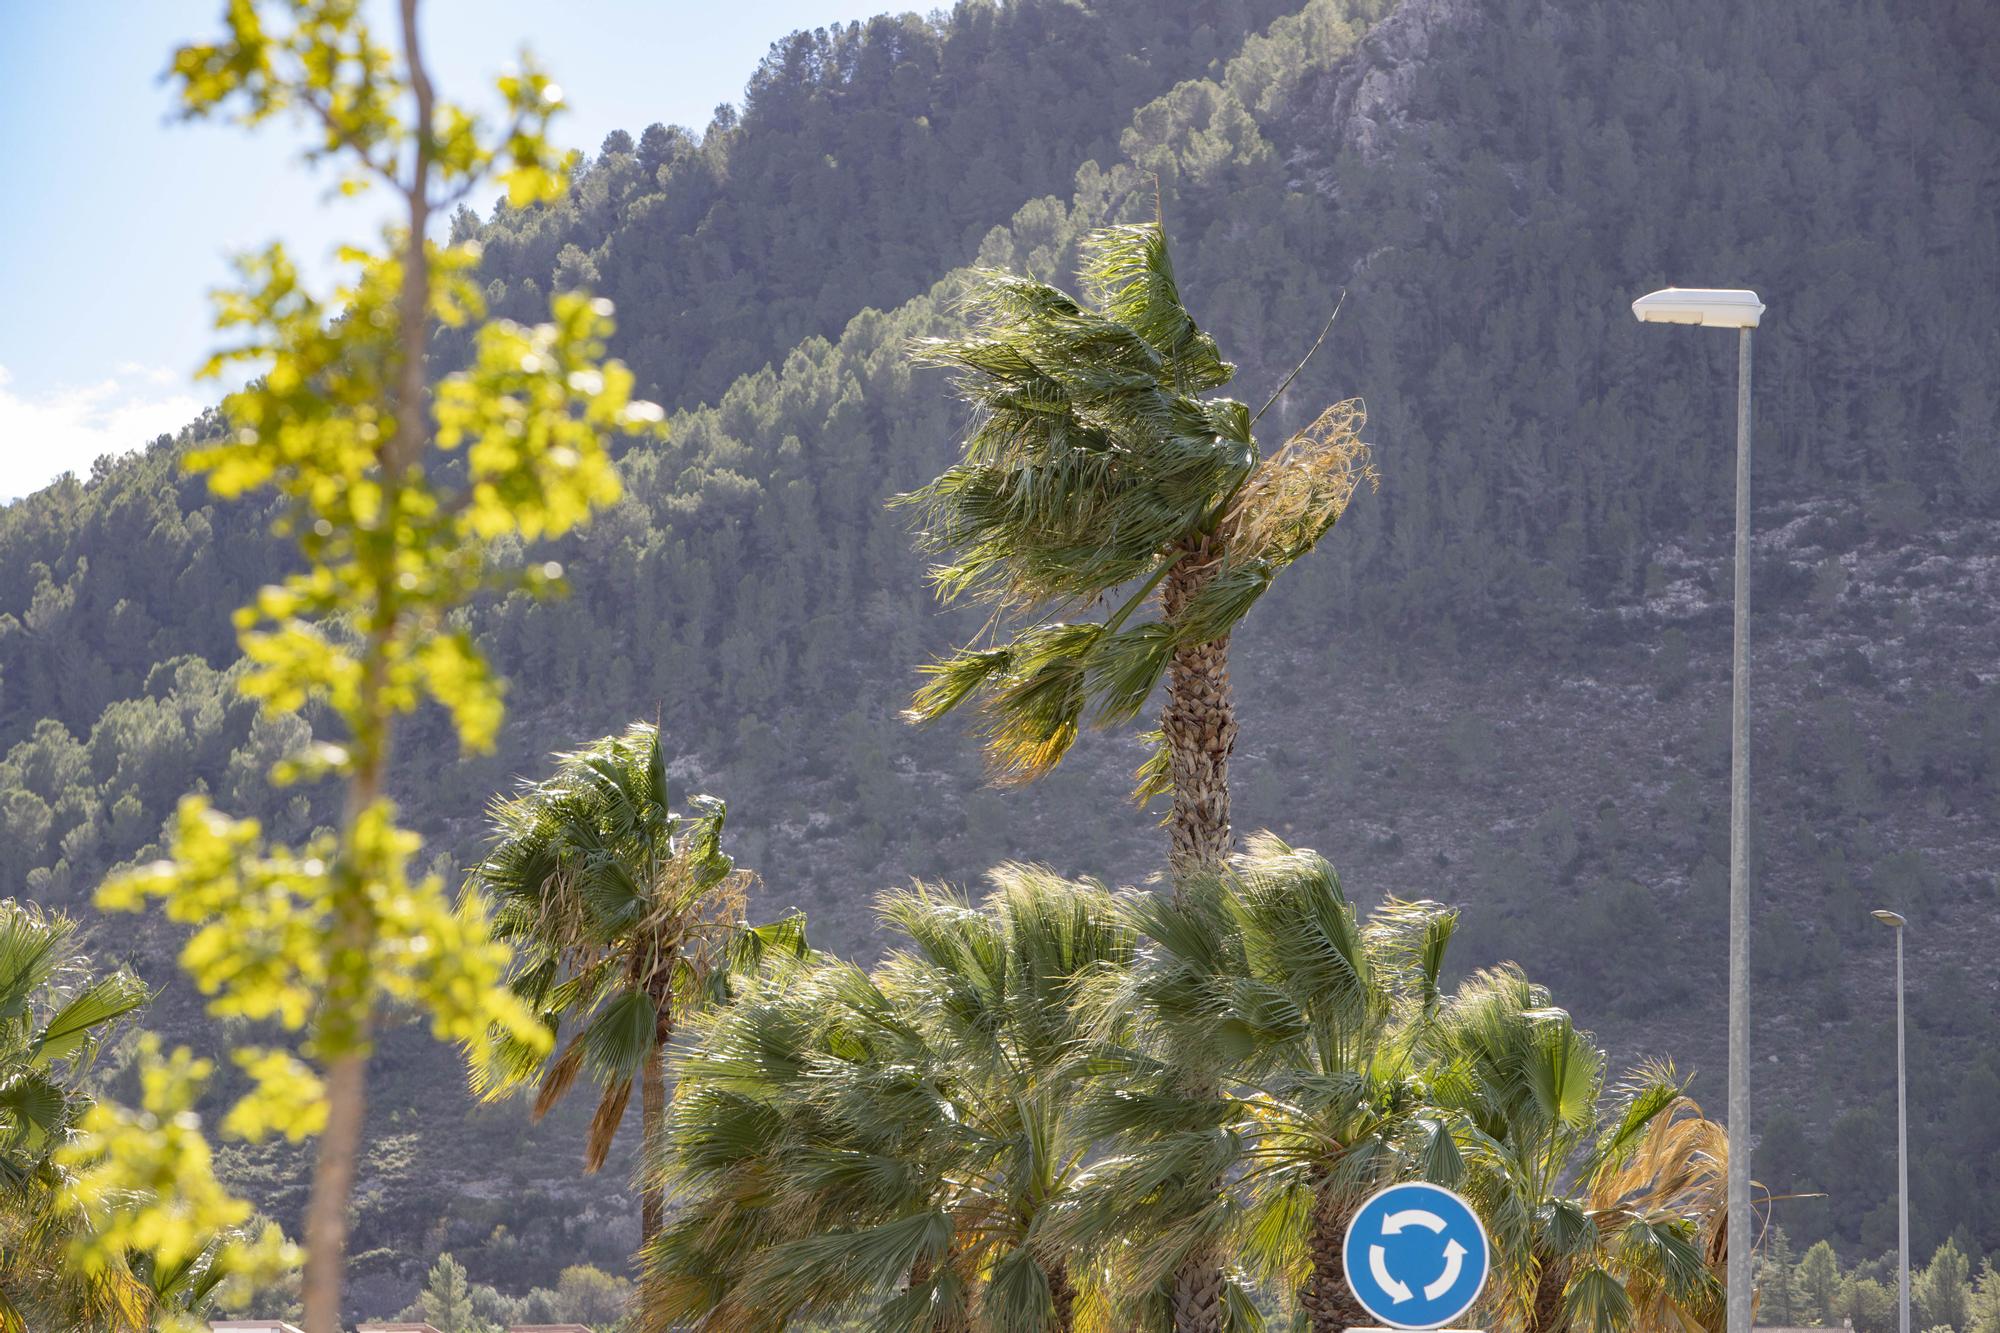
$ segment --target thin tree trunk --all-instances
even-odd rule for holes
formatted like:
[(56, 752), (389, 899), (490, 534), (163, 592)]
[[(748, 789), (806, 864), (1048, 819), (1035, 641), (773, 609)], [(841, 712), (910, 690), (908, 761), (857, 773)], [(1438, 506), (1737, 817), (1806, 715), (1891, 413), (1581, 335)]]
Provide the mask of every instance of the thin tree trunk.
[[(305, 1229), (306, 1255), (301, 1287), (305, 1333), (340, 1333), (348, 1208), (365, 1121), (365, 1089), (373, 996), (365, 966), (351, 979), (360, 986), (359, 994), (343, 994), (340, 959), (336, 956), (320, 1032), (336, 1052), (327, 1066), (328, 1121), (319, 1143)], [(413, 167), (404, 195), (409, 213), (398, 314), (401, 351), (396, 406), (397, 428), (380, 458), (384, 521), (394, 526), (400, 509), (400, 489), (406, 470), (419, 461), (428, 442), (425, 355), (428, 337), (429, 279), (426, 237), (430, 205), (434, 95), (422, 58), (417, 19), (418, 0), (399, 0), (401, 34), (415, 105)], [(375, 736), (355, 736), (356, 745), (365, 749), (350, 785), (343, 848), (351, 850), (356, 823), (382, 795), (389, 759), (392, 722), (381, 704), (382, 673), (397, 612), (397, 589), (387, 581), (375, 589), (377, 601), (363, 668), (361, 715), (377, 728)], [(344, 922), (338, 946), (342, 954), (366, 956), (373, 946), (373, 920), (361, 906)]]
[(418, 0), (401, 0), (400, 8), (403, 44), (415, 106), (413, 126), (414, 162), (406, 199), (408, 216), (399, 310), (401, 351), (397, 397), (397, 425), (389, 467), (398, 471), (420, 461), (428, 442), (426, 355), (428, 343), (429, 279), (426, 234), (431, 205), (429, 183), (433, 153), (431, 136), (434, 111), (434, 92), (422, 58), (416, 13)]
[[(1177, 895), (1194, 877), (1223, 865), (1232, 849), (1227, 765), (1237, 732), (1227, 670), (1227, 637), (1177, 649), (1169, 662), (1162, 728), (1172, 780), (1169, 863)], [(1207, 1245), (1185, 1259), (1173, 1277), (1171, 1300), (1175, 1333), (1219, 1333), (1223, 1320), (1224, 1270), (1220, 1249)], [(1161, 592), (1164, 615), (1171, 624), (1213, 575), (1212, 553), (1204, 547), (1189, 553), (1167, 576)]]
[(1313, 1333), (1334, 1333), (1351, 1328), (1370, 1326), (1375, 1322), (1355, 1297), (1346, 1279), (1343, 1249), (1347, 1219), (1345, 1201), (1316, 1188), (1308, 1246), (1311, 1269), (1299, 1300), (1308, 1316)]
[[(1172, 782), (1170, 865), (1176, 884), (1224, 862), (1232, 850), (1228, 764), (1237, 732), (1228, 673), (1228, 638), (1178, 648), (1170, 659), (1162, 724)], [(1179, 618), (1188, 601), (1212, 578), (1214, 567), (1209, 551), (1197, 549), (1168, 574), (1162, 588), (1163, 611), (1169, 623)]]
[(666, 1052), (673, 1033), (673, 1021), (670, 1013), (662, 1011), (658, 1017), (656, 1042), (642, 1073), (642, 1146), (639, 1170), (641, 1186), (641, 1249), (645, 1250), (659, 1234), (664, 1224), (665, 1191), (658, 1178), (666, 1111)]
[[(338, 932), (326, 996), (318, 1020), (318, 1038), (332, 1054), (326, 1068), (327, 1123), (318, 1141), (312, 1190), (304, 1222), (305, 1255), (300, 1289), (305, 1333), (340, 1333), (348, 1207), (361, 1146), (366, 1110), (366, 1069), (372, 1032), (373, 980), (365, 963), (375, 943), (375, 923), (354, 871), (345, 863), (335, 868)], [(356, 735), (357, 765), (346, 794), (341, 844), (343, 858), (351, 857), (359, 822), (381, 796), (392, 737), (390, 720), (378, 714), (389, 629), (380, 623), (370, 633), (364, 653), (360, 690), (363, 715), (377, 718), (373, 735)]]
[(305, 1224), (306, 1252), (301, 1287), (306, 1333), (341, 1333), (341, 1306), (348, 1205), (359, 1155), (365, 1111), (366, 1052), (352, 1051), (333, 1060), (326, 1073), (328, 1119), (318, 1144), (312, 1192)]

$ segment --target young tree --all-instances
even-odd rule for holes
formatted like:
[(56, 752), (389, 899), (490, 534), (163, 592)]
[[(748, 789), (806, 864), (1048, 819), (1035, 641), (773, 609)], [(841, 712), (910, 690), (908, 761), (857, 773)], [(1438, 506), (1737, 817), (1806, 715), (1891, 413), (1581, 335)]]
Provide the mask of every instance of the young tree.
[(1967, 1301), (1967, 1319), (1964, 1333), (2000, 1333), (2000, 1269), (1996, 1269), (1993, 1259), (1989, 1256), (1984, 1260)]
[[(223, 1125), (246, 1138), (321, 1136), (305, 1223), (304, 1321), (308, 1333), (334, 1333), (340, 1322), (348, 1201), (362, 1136), (366, 1067), (379, 1009), (388, 1000), (424, 1009), (440, 1038), (471, 1041), (497, 1022), (531, 1044), (543, 1031), (500, 981), (507, 958), (476, 901), (454, 907), (440, 881), (408, 873), (420, 840), (399, 826), (386, 792), (395, 719), (430, 698), (447, 709), (465, 749), (489, 749), (502, 716), (500, 685), (454, 611), (498, 580), (546, 582), (560, 571), (508, 567), (519, 542), (566, 531), (620, 491), (606, 437), (656, 428), (660, 410), (630, 399), (631, 374), (603, 357), (610, 307), (575, 295), (555, 298), (550, 322), (530, 328), (500, 320), (477, 327), (469, 365), (432, 385), (425, 352), (436, 325), (473, 325), (483, 317), (474, 246), (433, 243), (431, 220), (490, 179), (518, 206), (563, 194), (566, 165), (545, 136), (561, 92), (534, 68), (497, 81), (509, 120), (498, 130), (436, 94), (423, 54), (416, 0), (396, 4), (397, 48), (382, 42), (354, 0), (231, 0), (222, 37), (177, 51), (171, 74), (190, 118), (232, 113), (252, 126), (287, 112), (312, 126), (311, 158), (335, 164), (342, 192), (387, 189), (400, 216), (379, 251), (343, 250), (345, 278), (330, 298), (311, 294), (281, 244), (238, 261), (245, 285), (218, 298), (217, 328), (239, 339), (210, 360), (211, 371), (239, 363), (259, 373), (223, 404), (229, 432), (186, 460), (225, 498), (270, 486), (282, 497), (302, 566), (239, 616), (246, 691), (273, 714), (323, 708), (341, 734), (280, 765), (275, 782), (334, 776), (346, 789), (337, 828), (296, 850), (267, 844), (256, 821), (227, 819), (199, 796), (183, 801), (167, 859), (106, 884), (99, 903), (127, 910), (159, 897), (170, 917), (196, 927), (181, 959), (219, 1016), (275, 1023), (305, 1038), (300, 1052), (278, 1046), (235, 1053), (252, 1086)], [(148, 1171), (181, 1173), (185, 1207), (138, 1230), (177, 1250), (232, 1211), (187, 1116), (206, 1070), (185, 1058), (148, 1074), (149, 1107), (83, 1137), (80, 1197), (97, 1213), (113, 1213), (125, 1188)]]
[(592, 1265), (568, 1265), (560, 1272), (553, 1299), (562, 1319), (608, 1329), (625, 1316), (632, 1294), (632, 1282), (627, 1278), (607, 1272)]
[[(666, 1113), (665, 1054), (680, 1018), (715, 995), (733, 954), (776, 946), (803, 950), (803, 929), (797, 918), (748, 932), (741, 923), (749, 877), (721, 849), (725, 803), (705, 794), (689, 798), (686, 816), (671, 811), (664, 749), (656, 726), (639, 724), (558, 757), (555, 774), (492, 804), (493, 845), (468, 877), (468, 887), (496, 903), (495, 934), (518, 951), (511, 989), (541, 1022), (540, 1040), (524, 1043), (504, 1027), (491, 1033), (491, 1056), (475, 1060), (474, 1086), (488, 1097), (504, 1096), (539, 1074), (534, 1114), (544, 1115), (584, 1076), (600, 1089), (585, 1148), (585, 1170), (594, 1173), (607, 1159), (636, 1079), (641, 1088), (643, 1158), (650, 1163)], [(657, 1236), (664, 1213), (664, 1196), (643, 1165), (641, 1247)], [(570, 1035), (556, 1055), (543, 1057), (567, 1026)]]
[(1853, 1277), (1843, 1283), (1837, 1303), (1837, 1315), (1851, 1326), (1856, 1333), (1888, 1333), (1897, 1326), (1897, 1295), (1885, 1283), (1869, 1277)]

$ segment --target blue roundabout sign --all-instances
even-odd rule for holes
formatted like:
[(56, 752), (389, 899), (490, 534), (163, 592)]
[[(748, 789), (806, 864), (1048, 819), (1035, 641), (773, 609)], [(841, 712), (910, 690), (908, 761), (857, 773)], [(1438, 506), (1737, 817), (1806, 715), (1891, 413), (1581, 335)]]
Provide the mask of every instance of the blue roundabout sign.
[(1437, 1330), (1467, 1312), (1483, 1289), (1490, 1268), (1490, 1248), (1484, 1227), (1470, 1205), (1456, 1193), (1436, 1185), (1416, 1182), (1393, 1185), (1371, 1196), (1352, 1216), (1343, 1249), (1347, 1281), (1362, 1306), (1389, 1327), (1410, 1330)]

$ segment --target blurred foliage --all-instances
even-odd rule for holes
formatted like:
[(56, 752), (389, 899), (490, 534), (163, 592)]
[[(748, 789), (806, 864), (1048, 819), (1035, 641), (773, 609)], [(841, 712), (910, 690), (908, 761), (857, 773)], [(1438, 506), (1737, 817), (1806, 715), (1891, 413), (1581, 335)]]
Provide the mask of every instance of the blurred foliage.
[[(215, 1014), (303, 1034), (305, 1061), (287, 1049), (238, 1046), (235, 1061), (250, 1085), (221, 1124), (235, 1138), (323, 1136), (306, 1228), (305, 1320), (318, 1332), (338, 1321), (347, 1199), (362, 1129), (364, 1071), (378, 1008), (399, 1004), (427, 1012), (440, 1039), (466, 1042), (501, 1024), (527, 1043), (546, 1037), (502, 981), (508, 955), (476, 901), (453, 905), (440, 876), (409, 874), (421, 837), (398, 827), (386, 789), (393, 721), (428, 699), (445, 709), (465, 751), (490, 750), (502, 715), (500, 682), (453, 613), (479, 591), (501, 584), (538, 587), (552, 575), (518, 569), (521, 542), (565, 532), (620, 494), (607, 439), (656, 429), (661, 410), (631, 397), (632, 374), (604, 356), (610, 304), (573, 293), (554, 298), (549, 323), (483, 322), (484, 304), (470, 277), (476, 246), (435, 247), (424, 233), (429, 213), (494, 180), (518, 208), (561, 196), (565, 164), (545, 136), (561, 92), (534, 68), (496, 81), (508, 123), (497, 131), (469, 110), (436, 101), (417, 43), (415, 3), (403, 4), (400, 58), (348, 0), (235, 1), (220, 41), (180, 48), (170, 73), (190, 119), (230, 113), (247, 126), (288, 111), (314, 127), (310, 157), (332, 159), (342, 192), (387, 186), (409, 212), (376, 251), (342, 250), (343, 280), (324, 299), (309, 292), (280, 244), (238, 260), (242, 287), (217, 294), (216, 329), (232, 339), (204, 372), (246, 367), (255, 377), (223, 401), (224, 432), (184, 458), (222, 500), (268, 488), (281, 499), (277, 530), (295, 539), (299, 565), (238, 613), (239, 691), (272, 719), (314, 710), (337, 724), (337, 739), (295, 748), (269, 770), (276, 786), (334, 776), (345, 786), (341, 822), (297, 851), (267, 843), (258, 820), (225, 818), (199, 793), (184, 798), (164, 858), (113, 878), (96, 895), (102, 909), (135, 911), (160, 898), (170, 919), (196, 927), (180, 958)], [(128, 1251), (170, 1270), (217, 1244), (234, 1271), (269, 1270), (287, 1255), (273, 1227), (254, 1249), (224, 1241), (251, 1211), (219, 1184), (195, 1106), (214, 1066), (182, 1049), (165, 1058), (147, 1049), (140, 1109), (95, 1107), (64, 1154), (95, 1226), (77, 1238), (78, 1262), (95, 1268)], [(432, 324), (476, 326), (470, 363), (431, 386), (424, 360)]]

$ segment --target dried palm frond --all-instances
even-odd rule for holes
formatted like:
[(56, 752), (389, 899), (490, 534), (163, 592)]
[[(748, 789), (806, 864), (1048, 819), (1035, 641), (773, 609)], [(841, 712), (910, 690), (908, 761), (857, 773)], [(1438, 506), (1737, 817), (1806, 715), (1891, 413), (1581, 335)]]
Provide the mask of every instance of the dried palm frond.
[(1239, 557), (1252, 556), (1284, 565), (1302, 556), (1339, 520), (1361, 483), (1379, 488), (1379, 475), (1372, 462), (1370, 447), (1359, 437), (1367, 416), (1359, 399), (1337, 403), (1289, 439), (1276, 453), (1261, 461), (1231, 505), (1219, 527), (1228, 550)]
[[(1606, 1158), (1586, 1183), (1586, 1197), (1592, 1209), (1610, 1221), (1607, 1230), (1632, 1232), (1626, 1239), (1634, 1260), (1627, 1284), (1633, 1299), (1633, 1328), (1639, 1333), (1682, 1333), (1719, 1326), (1725, 1307), (1727, 1256), (1727, 1128), (1704, 1117), (1694, 1101), (1681, 1094), (1667, 1110), (1655, 1116), (1627, 1151)], [(1662, 1239), (1640, 1227), (1674, 1227), (1686, 1245), (1661, 1244)], [(1644, 1240), (1646, 1249), (1629, 1245), (1634, 1235)]]
[(628, 1078), (606, 1087), (594, 1112), (586, 1136), (585, 1171), (590, 1174), (598, 1171), (607, 1160), (632, 1090), (632, 1080)]
[(540, 1120), (566, 1095), (582, 1068), (584, 1053), (582, 1032), (572, 1036), (560, 1054), (548, 1063), (531, 1112), (534, 1119)]

